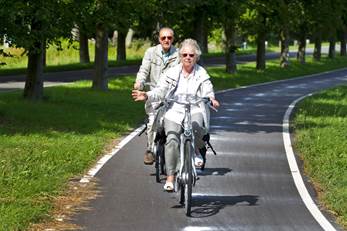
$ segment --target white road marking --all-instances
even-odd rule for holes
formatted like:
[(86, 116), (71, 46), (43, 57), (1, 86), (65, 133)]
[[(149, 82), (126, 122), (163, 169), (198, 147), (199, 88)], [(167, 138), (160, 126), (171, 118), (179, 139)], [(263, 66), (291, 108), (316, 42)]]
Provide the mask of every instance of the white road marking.
[(142, 126), (138, 128), (130, 134), (120, 141), (120, 143), (114, 147), (114, 149), (109, 153), (104, 155), (95, 165), (95, 166), (90, 169), (86, 175), (84, 175), (80, 181), (82, 183), (88, 183), (97, 173), (105, 164), (109, 159), (110, 159), (124, 146), (137, 135), (138, 135), (140, 131), (144, 128), (145, 125), (142, 125)]
[(204, 226), (206, 227), (200, 226), (188, 226), (184, 228), (183, 231), (205, 231), (216, 230), (216, 227), (208, 227)]
[(297, 99), (293, 102), (291, 104), (288, 108), (284, 116), (283, 121), (283, 137), (286, 154), (291, 172), (293, 178), (298, 191), (303, 201), (307, 208), (315, 219), (321, 226), (324, 230), (329, 231), (336, 230), (332, 225), (321, 212), (311, 197), (305, 185), (298, 167), (292, 147), (290, 136), (289, 127), (289, 123), (290, 115), (293, 109), (298, 102), (308, 96), (310, 96), (313, 94), (308, 94)]

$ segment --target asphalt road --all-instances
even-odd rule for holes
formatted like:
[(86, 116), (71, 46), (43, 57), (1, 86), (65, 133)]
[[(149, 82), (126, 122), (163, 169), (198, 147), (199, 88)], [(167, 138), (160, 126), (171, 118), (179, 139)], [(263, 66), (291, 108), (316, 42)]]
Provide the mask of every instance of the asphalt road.
[[(347, 84), (347, 69), (338, 71), (316, 75), (312, 77), (300, 78), (222, 92), (217, 95), (222, 105), (218, 113), (212, 113), (211, 126), (211, 135), (212, 143), (218, 154), (217, 156), (209, 155), (205, 171), (200, 174), (200, 178), (193, 190), (193, 198), (192, 217), (185, 217), (184, 209), (178, 206), (177, 194), (164, 192), (161, 184), (155, 182), (154, 171), (154, 166), (143, 166), (143, 154), (145, 143), (145, 137), (135, 137), (112, 158), (103, 167), (96, 176), (100, 185), (100, 197), (90, 203), (90, 209), (74, 216), (73, 221), (88, 230), (92, 231), (169, 230), (202, 230), (223, 230), (310, 231), (323, 230), (305, 206), (294, 184), (288, 164), (284, 147), (282, 135), (282, 123), (284, 115), (289, 105), (298, 98), (304, 95), (341, 84)], [(341, 229), (332, 222), (336, 229)], [(309, 186), (309, 191), (314, 195)]]

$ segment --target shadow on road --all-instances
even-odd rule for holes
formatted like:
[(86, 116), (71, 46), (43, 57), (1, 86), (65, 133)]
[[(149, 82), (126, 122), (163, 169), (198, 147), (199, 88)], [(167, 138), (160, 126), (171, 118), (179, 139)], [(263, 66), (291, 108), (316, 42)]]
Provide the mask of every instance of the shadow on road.
[(245, 204), (249, 206), (255, 206), (258, 200), (258, 196), (252, 195), (229, 196), (210, 196), (206, 195), (202, 196), (201, 195), (197, 196), (193, 196), (193, 203), (192, 212), (191, 216), (195, 218), (199, 218), (212, 216), (218, 213), (219, 211), (227, 206), (232, 206), (240, 203)]
[(233, 170), (230, 168), (205, 168), (204, 171), (198, 171), (198, 175), (201, 176), (213, 175), (218, 176), (223, 176), (231, 172)]
[[(195, 218), (199, 218), (208, 217), (215, 215), (222, 209), (228, 206), (232, 206), (238, 204), (250, 206), (257, 206), (258, 196), (254, 195), (247, 195), (231, 196), (199, 195), (193, 195), (193, 203), (192, 208), (191, 217)], [(175, 206), (172, 208), (182, 208), (182, 206)]]

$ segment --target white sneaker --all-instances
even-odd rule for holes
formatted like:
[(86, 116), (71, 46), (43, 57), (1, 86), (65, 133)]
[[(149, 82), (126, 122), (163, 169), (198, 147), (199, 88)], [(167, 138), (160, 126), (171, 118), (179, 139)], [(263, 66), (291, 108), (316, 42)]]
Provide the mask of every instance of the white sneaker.
[(196, 167), (201, 167), (203, 164), (203, 159), (201, 155), (202, 154), (196, 154), (194, 159), (194, 163)]

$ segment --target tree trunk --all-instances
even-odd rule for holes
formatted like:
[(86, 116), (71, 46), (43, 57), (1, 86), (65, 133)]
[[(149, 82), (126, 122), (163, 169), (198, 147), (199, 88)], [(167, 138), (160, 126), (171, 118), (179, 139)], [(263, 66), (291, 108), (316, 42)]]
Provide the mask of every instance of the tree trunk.
[(305, 61), (306, 56), (305, 58), (306, 52), (305, 53), (306, 45), (306, 40), (305, 36), (306, 37), (304, 33), (302, 34), (301, 35), (301, 36), (298, 41), (298, 48), (297, 59), (301, 64), (305, 64), (306, 60)]
[(197, 41), (201, 49), (202, 53), (208, 53), (208, 41), (207, 43), (208, 37), (208, 31), (206, 27), (207, 25), (207, 15), (206, 10), (197, 8), (195, 11), (196, 12), (195, 15), (196, 15), (194, 23), (194, 37)]
[(342, 33), (340, 41), (340, 54), (341, 56), (345, 56), (347, 55), (346, 52), (346, 44), (347, 32), (347, 28), (345, 28)]
[(266, 34), (264, 31), (260, 31), (259, 33), (258, 31), (257, 40), (256, 38), (257, 45), (256, 62), (256, 69), (259, 70), (265, 70), (266, 65), (265, 54), (266, 49), (265, 46), (265, 42)]
[(28, 51), (27, 77), (25, 82), (24, 95), (23, 93), (24, 98), (32, 100), (38, 100), (42, 99), (43, 95), (43, 43), (41, 42), (36, 42), (33, 49)]
[(289, 35), (288, 30), (289, 29), (285, 28), (281, 31), (280, 36), (281, 51), (280, 58), (280, 67), (284, 68), (288, 66), (289, 66)]
[(320, 34), (315, 37), (314, 45), (315, 43), (314, 47), (314, 51), (313, 56), (314, 60), (319, 61), (320, 61), (321, 57), (321, 36)]
[(335, 58), (335, 54), (336, 54), (335, 50), (336, 44), (335, 38), (331, 38), (330, 40), (329, 38), (329, 50), (328, 57), (331, 58)]
[(126, 38), (127, 32), (122, 30), (118, 30), (117, 43), (117, 63), (124, 63), (126, 60)]
[(46, 67), (47, 65), (47, 53), (46, 42), (43, 43), (43, 50), (42, 51), (43, 55), (42, 53), (43, 59), (43, 67)]
[(225, 25), (224, 28), (226, 40), (225, 42), (225, 46), (226, 70), (227, 73), (236, 73), (237, 69), (236, 58), (236, 52), (237, 48), (236, 43), (236, 34), (235, 27), (232, 25)]
[(83, 31), (79, 30), (79, 41), (80, 47), (79, 52), (80, 62), (81, 64), (85, 64), (90, 63), (90, 58), (88, 46), (88, 37)]
[(96, 32), (95, 53), (95, 72), (92, 87), (94, 89), (105, 91), (108, 89), (108, 82), (106, 74), (107, 74), (108, 62), (108, 35), (106, 27), (102, 24), (101, 23), (96, 25)]

